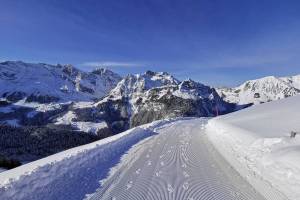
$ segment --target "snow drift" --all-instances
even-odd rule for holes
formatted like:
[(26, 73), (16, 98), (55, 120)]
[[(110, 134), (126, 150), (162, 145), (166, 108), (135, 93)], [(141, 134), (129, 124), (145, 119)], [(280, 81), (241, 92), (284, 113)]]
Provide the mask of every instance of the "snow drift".
[[(207, 126), (208, 130), (208, 135), (213, 144), (228, 161), (260, 191), (266, 194), (265, 187), (261, 187), (261, 183), (266, 182), (270, 189), (275, 189), (290, 199), (300, 199), (300, 111), (300, 95), (297, 96), (252, 107), (233, 113), (210, 120)], [(299, 132), (295, 138), (290, 137), (291, 131)]]

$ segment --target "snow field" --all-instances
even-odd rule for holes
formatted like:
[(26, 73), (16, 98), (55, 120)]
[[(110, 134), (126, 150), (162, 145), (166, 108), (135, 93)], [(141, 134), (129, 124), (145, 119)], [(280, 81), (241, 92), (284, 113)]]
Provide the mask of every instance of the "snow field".
[(28, 199), (32, 200), (37, 199), (80, 199), (84, 198), (85, 194), (90, 193), (97, 189), (100, 185), (99, 181), (105, 177), (109, 169), (117, 163), (122, 155), (133, 145), (145, 138), (155, 134), (151, 129), (135, 128), (111, 137), (89, 144), (70, 149), (36, 161), (26, 164), (14, 169), (0, 173), (0, 199), (20, 199), (24, 200)]
[(113, 200), (126, 199), (136, 200), (145, 199), (180, 200), (185, 199), (189, 200), (198, 199), (216, 199), (220, 200), (225, 199), (254, 199), (259, 200), (264, 198), (259, 194), (243, 179), (239, 175), (213, 148), (207, 141), (204, 131), (205, 119), (191, 119), (168, 124), (161, 128), (155, 129), (159, 134), (152, 136), (145, 141), (136, 145), (125, 154), (120, 163), (112, 169), (110, 175), (105, 179), (101, 181), (102, 185), (95, 193), (88, 195), (86, 199), (93, 200), (115, 199)]
[(300, 117), (300, 95), (297, 96), (252, 107), (233, 113), (210, 120), (207, 127), (208, 136), (210, 140), (219, 151), (239, 172), (243, 176), (260, 192), (268, 199), (289, 199), (293, 200), (300, 199), (300, 137), (299, 133), (295, 138), (290, 138), (290, 131), (300, 131), (300, 125), (299, 121)]

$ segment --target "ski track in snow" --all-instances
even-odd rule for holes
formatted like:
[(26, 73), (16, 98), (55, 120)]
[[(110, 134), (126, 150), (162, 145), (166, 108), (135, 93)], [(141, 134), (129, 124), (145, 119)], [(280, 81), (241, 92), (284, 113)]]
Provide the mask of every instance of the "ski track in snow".
[[(29, 164), (16, 168), (14, 172), (24, 174), (16, 177), (8, 171), (4, 173), (12, 177), (11, 183), (0, 188), (0, 199), (45, 200), (75, 200), (79, 199), (98, 200), (117, 200), (121, 199), (128, 200), (141, 200), (145, 199), (166, 200), (258, 200), (264, 199), (248, 182), (239, 175), (217, 151), (208, 140), (204, 130), (208, 119), (186, 119), (155, 122), (132, 129), (119, 135), (66, 151), (38, 161), (34, 164)], [(64, 157), (61, 161), (55, 161), (57, 157)], [(75, 152), (73, 156), (68, 156), (71, 152)]]
[(154, 130), (160, 134), (153, 136), (140, 144), (135, 145), (123, 158), (121, 162), (111, 170), (109, 177), (102, 181), (102, 186), (93, 194), (87, 195), (86, 199), (93, 200), (101, 199), (117, 200), (122, 199), (139, 200), (143, 199), (186, 200), (194, 200), (198, 199), (205, 200), (211, 199), (220, 200), (224, 199), (255, 200), (265, 199), (261, 195), (256, 192), (253, 187), (246, 182), (219, 154), (208, 141), (204, 133), (204, 126), (208, 120), (205, 119), (196, 120), (180, 121), (163, 128)]

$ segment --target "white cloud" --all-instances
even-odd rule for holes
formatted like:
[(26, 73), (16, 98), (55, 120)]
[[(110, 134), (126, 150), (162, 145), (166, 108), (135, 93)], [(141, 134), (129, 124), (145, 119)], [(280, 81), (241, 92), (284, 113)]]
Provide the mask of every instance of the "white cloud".
[(86, 62), (81, 64), (82, 66), (95, 67), (133, 67), (144, 66), (144, 64), (132, 62), (123, 62), (107, 61), (103, 61), (101, 62)]

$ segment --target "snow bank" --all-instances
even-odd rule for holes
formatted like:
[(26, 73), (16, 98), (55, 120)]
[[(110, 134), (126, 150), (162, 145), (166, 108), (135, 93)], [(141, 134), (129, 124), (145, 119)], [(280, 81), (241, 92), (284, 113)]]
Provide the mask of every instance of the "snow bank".
[[(255, 106), (233, 113), (210, 120), (207, 126), (208, 136), (214, 145), (227, 160), (244, 176), (253, 184), (256, 189), (270, 199), (278, 199), (278, 195), (283, 200), (285, 196), (291, 199), (300, 199), (300, 111), (300, 95), (294, 97)], [(299, 133), (294, 139), (290, 137), (291, 130)]]
[(155, 129), (160, 126), (175, 120), (162, 120), (160, 121), (138, 127), (129, 130), (111, 137), (89, 144), (70, 149), (59, 153), (21, 166), (14, 169), (0, 173), (0, 199), (51, 199), (83, 199), (85, 195), (94, 192), (100, 185), (99, 181), (106, 177), (110, 168), (116, 165), (120, 160), (121, 156), (125, 153), (135, 144), (141, 140), (156, 134)]

